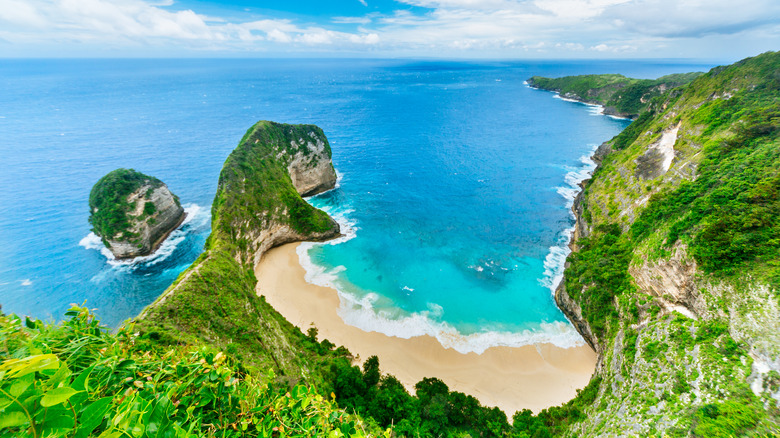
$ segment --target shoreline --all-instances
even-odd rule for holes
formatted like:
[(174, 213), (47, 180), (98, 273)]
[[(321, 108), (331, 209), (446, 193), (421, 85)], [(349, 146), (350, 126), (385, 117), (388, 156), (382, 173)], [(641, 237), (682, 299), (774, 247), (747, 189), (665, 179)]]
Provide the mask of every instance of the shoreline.
[(256, 292), (289, 321), (305, 333), (312, 325), (318, 329), (318, 340), (324, 339), (347, 348), (361, 363), (373, 354), (378, 357), (382, 374), (393, 374), (413, 395), (414, 384), (426, 377), (438, 377), (452, 390), (474, 396), (485, 406), (496, 406), (503, 410), (509, 418), (518, 410), (529, 409), (537, 413), (545, 408), (562, 404), (570, 400), (588, 383), (596, 365), (597, 354), (586, 345), (564, 349), (550, 344), (537, 344), (518, 347), (490, 347), (481, 354), (471, 353), (464, 354), (444, 347), (432, 336), (422, 336), (405, 339), (374, 332), (367, 332), (346, 324), (338, 314), (340, 302), (336, 289), (310, 284), (305, 281), (305, 270), (300, 264), (296, 250), (300, 242), (273, 248), (265, 254), (254, 269), (258, 281)]

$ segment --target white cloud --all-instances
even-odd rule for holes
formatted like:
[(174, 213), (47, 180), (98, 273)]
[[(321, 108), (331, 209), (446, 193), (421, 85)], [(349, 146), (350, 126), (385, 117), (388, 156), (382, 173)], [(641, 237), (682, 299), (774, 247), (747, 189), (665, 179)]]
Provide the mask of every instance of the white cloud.
[[(188, 9), (177, 9), (173, 0), (0, 0), (0, 50), (12, 47), (66, 47), (77, 53), (80, 47), (148, 48), (178, 52), (182, 49), (190, 51), (282, 51), (358, 52), (370, 46), (372, 53), (403, 55), (519, 57), (622, 56), (633, 54), (645, 56), (712, 56), (724, 47), (747, 54), (780, 46), (780, 0), (574, 0), (398, 0), (399, 10), (381, 15), (374, 11), (358, 17), (319, 17), (319, 24), (302, 24), (300, 20), (288, 20), (271, 17), (247, 22), (225, 17), (203, 15)], [(355, 31), (342, 31), (344, 24), (359, 25)], [(408, 8), (409, 5), (426, 8), (423, 12)], [(711, 53), (702, 53), (708, 46)]]
[(16, 0), (0, 0), (0, 22), (4, 22), (8, 24), (25, 27), (40, 28), (46, 24), (46, 19), (38, 13), (37, 9), (24, 1)]
[[(780, 36), (767, 41), (762, 30), (780, 22), (780, 1), (773, 0), (607, 0), (398, 0), (404, 3), (432, 9), (424, 15), (414, 15), (408, 12), (397, 13), (376, 22), (383, 24), (378, 30), (384, 44), (416, 49), (437, 48), (457, 55), (469, 53), (488, 56), (583, 56), (576, 53), (590, 53), (599, 56), (725, 56), (716, 40), (707, 36), (712, 34), (739, 35), (729, 46), (747, 55), (754, 54), (763, 47), (780, 46)], [(709, 53), (702, 53), (701, 48), (707, 46), (706, 41), (712, 41)], [(760, 46), (750, 47), (754, 41), (761, 41)]]
[(331, 22), (339, 24), (367, 24), (371, 23), (372, 19), (367, 16), (362, 17), (333, 17)]
[(634, 0), (628, 3), (611, 8), (605, 12), (605, 18), (614, 20), (615, 25), (621, 30), (656, 36), (683, 37), (698, 37), (709, 34), (733, 34), (767, 25), (780, 23), (780, 1), (774, 0), (683, 0)]
[[(220, 50), (267, 50), (279, 45), (301, 47), (337, 45), (348, 46), (361, 46), (378, 43), (379, 37), (375, 32), (365, 31), (350, 33), (335, 31), (316, 26), (299, 26), (289, 20), (270, 19), (247, 22), (230, 22), (220, 17), (209, 17), (190, 10), (171, 11), (162, 7), (174, 5), (171, 0), (148, 1), (136, 0), (0, 0), (0, 38), (17, 45), (53, 44), (57, 41), (72, 44), (102, 44), (165, 47), (183, 46), (189, 49)], [(363, 20), (359, 20), (358, 24), (368, 24)]]
[(468, 9), (485, 10), (508, 9), (518, 6), (520, 2), (509, 0), (396, 0), (400, 2), (414, 6), (437, 9)]

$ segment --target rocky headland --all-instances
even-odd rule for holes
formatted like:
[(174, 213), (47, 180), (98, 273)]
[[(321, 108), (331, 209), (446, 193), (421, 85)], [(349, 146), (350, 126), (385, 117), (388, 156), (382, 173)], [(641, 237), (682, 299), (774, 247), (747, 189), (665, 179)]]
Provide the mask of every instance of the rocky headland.
[(561, 97), (593, 105), (599, 105), (604, 107), (604, 114), (625, 118), (636, 119), (641, 113), (647, 109), (653, 99), (674, 88), (686, 85), (703, 73), (697, 72), (667, 75), (654, 80), (629, 78), (619, 74), (607, 74), (570, 76), (559, 78), (548, 78), (536, 76), (530, 78), (526, 81), (530, 87), (559, 93)]
[(255, 265), (269, 249), (287, 243), (302, 241), (322, 241), (340, 236), (339, 224), (324, 212), (312, 206), (301, 197), (314, 195), (335, 188), (336, 180), (329, 143), (322, 130), (314, 125), (293, 125), (261, 121), (249, 129), (236, 148), (227, 158), (220, 174), (217, 191), (212, 207), (212, 230), (203, 253), (154, 303), (147, 307), (137, 319), (139, 328), (149, 336), (169, 342), (180, 343), (207, 344), (233, 352), (249, 364), (274, 371), (277, 375), (298, 379), (319, 372), (307, 356), (308, 339), (261, 298), (256, 295)]

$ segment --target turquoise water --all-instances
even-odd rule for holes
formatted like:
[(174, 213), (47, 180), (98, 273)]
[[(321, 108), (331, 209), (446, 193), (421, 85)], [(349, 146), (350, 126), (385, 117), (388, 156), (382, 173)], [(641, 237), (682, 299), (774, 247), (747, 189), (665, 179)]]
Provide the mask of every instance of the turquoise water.
[[(449, 62), (350, 60), (4, 60), (0, 65), (0, 189), (0, 303), (5, 311), (58, 320), (70, 304), (86, 301), (106, 323), (115, 326), (154, 300), (200, 253), (209, 231), (210, 209), (222, 163), (248, 127), (260, 119), (320, 125), (331, 142), (334, 163), (342, 178), (337, 189), (309, 200), (338, 217), (348, 231), (343, 239), (323, 245), (304, 244), (300, 253), (311, 282), (335, 285), (341, 292), (345, 321), (363, 328), (403, 336), (427, 333), (462, 351), (480, 351), (490, 345), (518, 345), (542, 340), (568, 346), (581, 342), (552, 301), (551, 288), (560, 274), (572, 218), (569, 209), (576, 185), (593, 165), (586, 159), (594, 147), (619, 132), (628, 122), (600, 115), (595, 108), (554, 98), (554, 94), (528, 88), (523, 81), (530, 76), (617, 72), (642, 78), (709, 68), (701, 65), (623, 62)], [(131, 167), (164, 180), (190, 211), (188, 222), (152, 258), (121, 264), (107, 257), (89, 231), (87, 200), (91, 186), (104, 174), (118, 167)]]
[(384, 120), (381, 126), (372, 128), (372, 135), (351, 146), (348, 163), (336, 163), (343, 176), (338, 189), (310, 200), (339, 219), (347, 235), (335, 243), (304, 245), (299, 251), (309, 281), (341, 290), (341, 317), (359, 328), (407, 338), (425, 334), (436, 336), (443, 345), (465, 352), (480, 352), (491, 346), (551, 342), (561, 346), (579, 345), (582, 341), (553, 302), (552, 291), (558, 281), (568, 249), (566, 244), (573, 224), (570, 206), (579, 184), (595, 167), (589, 156), (600, 142), (615, 135), (630, 122), (602, 115), (599, 108), (552, 98), (554, 94), (527, 88), (524, 75), (495, 71), (461, 76), (456, 85), (447, 80), (451, 73), (427, 73), (422, 83), (418, 76), (404, 85), (383, 85), (373, 93), (393, 93), (393, 105), (364, 109), (365, 120)]

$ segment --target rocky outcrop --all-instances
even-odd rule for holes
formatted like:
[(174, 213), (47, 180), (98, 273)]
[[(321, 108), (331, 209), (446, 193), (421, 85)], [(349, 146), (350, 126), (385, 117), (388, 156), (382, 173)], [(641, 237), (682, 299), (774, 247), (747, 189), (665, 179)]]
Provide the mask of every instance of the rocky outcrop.
[[(727, 156), (709, 144), (736, 148), (750, 145), (755, 156), (776, 150), (777, 138), (766, 135), (777, 131), (777, 122), (768, 120), (751, 137), (739, 138), (743, 126), (753, 122), (748, 114), (763, 113), (763, 101), (777, 98), (766, 91), (767, 71), (776, 72), (780, 54), (770, 53), (709, 73), (686, 88), (672, 90), (619, 136), (599, 148), (595, 158), (600, 164), (572, 207), (577, 222), (570, 247), (578, 256), (571, 258), (555, 296), (556, 303), (587, 342), (598, 352), (598, 391), (580, 421), (570, 424), (562, 436), (749, 436), (765, 436), (778, 430), (780, 397), (780, 309), (775, 279), (770, 275), (777, 259), (774, 246), (764, 258), (753, 255), (738, 264), (731, 258), (740, 256), (739, 243), (768, 229), (768, 222), (753, 221), (748, 233), (739, 219), (708, 234), (702, 231), (720, 217), (709, 213), (729, 209), (735, 216), (744, 211), (761, 212), (766, 203), (775, 201), (757, 181), (772, 179), (777, 166), (743, 158), (748, 154)], [(741, 99), (739, 114), (721, 125), (707, 123), (712, 99)], [(722, 197), (709, 197), (711, 190), (730, 194)], [(717, 411), (732, 406), (739, 407), (728, 413)], [(717, 176), (717, 184), (706, 185), (712, 176)], [(729, 203), (730, 197), (739, 197), (740, 203)], [(742, 420), (739, 430), (732, 426)]]
[(305, 197), (315, 195), (334, 188), (337, 180), (336, 174), (330, 158), (324, 155), (325, 149), (325, 140), (316, 136), (307, 140), (301, 139), (297, 142), (292, 142), (291, 146), (296, 147), (298, 150), (292, 158), (287, 168), (293, 185), (301, 196)]
[(654, 297), (656, 303), (668, 313), (676, 311), (690, 318), (699, 318), (707, 315), (707, 303), (700, 293), (695, 279), (696, 269), (696, 261), (692, 258), (688, 257), (685, 245), (679, 242), (671, 251), (672, 255), (668, 258), (661, 259), (654, 261), (644, 260), (642, 265), (630, 267), (629, 272), (640, 291)]
[(177, 197), (159, 180), (131, 169), (117, 169), (106, 175), (97, 182), (91, 191), (89, 200), (91, 213), (89, 220), (93, 227), (93, 232), (100, 237), (105, 245), (117, 259), (128, 259), (148, 255), (155, 251), (170, 233), (182, 223), (186, 215)]
[(678, 132), (680, 128), (680, 123), (663, 132), (660, 139), (649, 146), (644, 154), (637, 158), (636, 162), (637, 166), (635, 172), (635, 176), (644, 180), (649, 180), (654, 179), (666, 173), (670, 168), (675, 155), (674, 145), (677, 139)]
[(564, 281), (561, 281), (555, 291), (554, 298), (557, 305), (567, 317), (575, 328), (594, 351), (601, 354), (602, 348), (587, 321), (583, 316), (581, 307), (577, 302), (570, 297), (566, 290)]
[(282, 244), (299, 241), (326, 240), (340, 235), (339, 225), (324, 212), (307, 203), (302, 197), (315, 195), (335, 187), (336, 175), (331, 159), (331, 151), (323, 130), (313, 125), (293, 125), (262, 121), (250, 128), (224, 163), (213, 203), (211, 231), (202, 255), (153, 303), (138, 316), (136, 326), (141, 332), (182, 343), (204, 343), (221, 350), (240, 352), (241, 360), (262, 370), (273, 370), (276, 375), (292, 381), (309, 378), (319, 372), (312, 363), (301, 358), (310, 358), (308, 341), (256, 293), (255, 265), (269, 249)]
[[(148, 255), (154, 252), (160, 246), (167, 236), (179, 226), (184, 221), (186, 214), (176, 198), (165, 185), (154, 188), (150, 183), (140, 187), (126, 198), (129, 203), (134, 206), (133, 211), (129, 212), (128, 219), (131, 224), (127, 232), (105, 239), (108, 243), (108, 247), (117, 259), (125, 259)], [(145, 210), (151, 211), (152, 207), (146, 208), (147, 203), (154, 205), (154, 213), (147, 215)]]
[(337, 178), (331, 159), (331, 152), (327, 139), (321, 129), (312, 125), (290, 125), (261, 121), (251, 128), (243, 140), (226, 161), (221, 174), (215, 202), (219, 207), (214, 213), (212, 239), (219, 235), (217, 241), (234, 244), (237, 248), (233, 253), (242, 262), (249, 262), (254, 266), (268, 249), (286, 243), (298, 241), (321, 241), (340, 236), (339, 224), (325, 213), (311, 206), (301, 197), (315, 195), (334, 188)]

